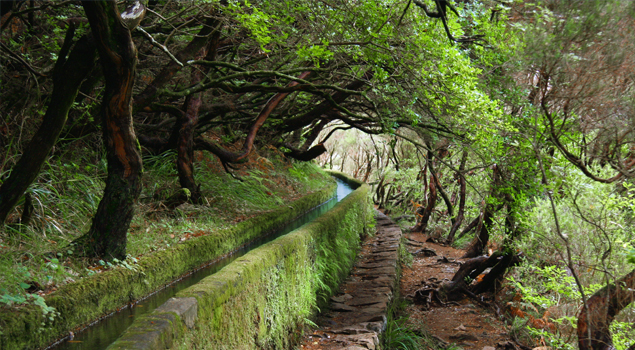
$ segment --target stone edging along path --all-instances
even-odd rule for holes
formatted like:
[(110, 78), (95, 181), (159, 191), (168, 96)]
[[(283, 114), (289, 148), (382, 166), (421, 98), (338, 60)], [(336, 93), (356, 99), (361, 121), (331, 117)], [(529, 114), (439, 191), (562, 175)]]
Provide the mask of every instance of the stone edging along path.
[(167, 348), (252, 349), (282, 349), (292, 347), (297, 341), (294, 337), (315, 303), (319, 286), (313, 279), (318, 278), (332, 291), (347, 274), (335, 274), (339, 271), (349, 271), (354, 261), (357, 251), (356, 247), (367, 228), (372, 215), (369, 199), (369, 185), (359, 183), (359, 187), (326, 213), (305, 226), (251, 251), (221, 270), (179, 293), (165, 304), (150, 314), (139, 317), (109, 349), (163, 349)]
[(377, 211), (375, 215), (377, 230), (377, 234), (373, 237), (368, 237), (365, 241), (362, 250), (361, 258), (357, 260), (349, 277), (340, 287), (340, 292), (331, 298), (329, 308), (330, 312), (323, 315), (318, 322), (321, 326), (301, 347), (309, 350), (315, 347), (321, 349), (370, 350), (379, 349), (379, 336), (385, 329), (387, 320), (386, 315), (393, 296), (393, 292), (398, 283), (399, 244), (402, 234), (401, 229), (384, 214)]

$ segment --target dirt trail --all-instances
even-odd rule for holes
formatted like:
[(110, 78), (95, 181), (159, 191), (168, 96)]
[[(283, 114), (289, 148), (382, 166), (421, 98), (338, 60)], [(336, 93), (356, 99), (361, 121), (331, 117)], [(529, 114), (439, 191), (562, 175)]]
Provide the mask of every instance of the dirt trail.
[[(378, 334), (385, 329), (387, 305), (392, 297), (395, 265), (397, 261), (397, 243), (401, 235), (401, 230), (384, 215), (378, 212), (377, 219), (378, 232), (376, 236), (367, 238), (363, 243), (354, 268), (348, 279), (340, 287), (340, 292), (331, 299), (331, 306), (317, 318), (320, 328), (305, 336), (297, 348), (315, 350), (319, 349), (374, 350), (378, 348)], [(467, 298), (455, 303), (441, 304), (436, 302), (430, 307), (410, 303), (403, 312), (409, 316), (409, 321), (416, 327), (422, 324), (426, 330), (436, 338), (441, 346), (448, 349), (481, 350), (518, 350), (506, 332), (506, 328), (493, 311), (485, 308), (473, 300)], [(407, 250), (414, 254), (412, 267), (403, 266), (400, 283), (400, 296), (411, 301), (415, 291), (421, 288), (422, 282), (432, 278), (439, 280), (451, 279), (464, 259), (459, 259), (465, 251), (426, 241), (429, 236), (419, 233), (404, 233)], [(424, 256), (423, 248), (434, 251), (436, 256)]]
[[(405, 311), (413, 324), (422, 323), (430, 333), (448, 345), (452, 344), (457, 345), (466, 350), (488, 350), (511, 349), (516, 348), (511, 341), (504, 324), (499, 320), (494, 312), (483, 307), (473, 300), (466, 298), (454, 304), (442, 305), (436, 301), (429, 309), (421, 305), (410, 304)], [(465, 261), (460, 258), (464, 251), (430, 242), (426, 242), (428, 236), (418, 233), (405, 233), (408, 250), (415, 254), (413, 263), (410, 268), (403, 266), (400, 284), (402, 297), (412, 301), (412, 296), (417, 289), (421, 288), (421, 282), (433, 278), (440, 280), (451, 279), (459, 267), (459, 262)], [(433, 249), (437, 256), (424, 256), (423, 248)]]

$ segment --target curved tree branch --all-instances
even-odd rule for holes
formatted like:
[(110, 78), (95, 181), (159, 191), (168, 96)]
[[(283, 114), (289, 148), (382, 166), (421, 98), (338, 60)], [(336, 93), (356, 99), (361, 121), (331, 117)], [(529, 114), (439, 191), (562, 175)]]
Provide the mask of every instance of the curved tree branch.
[[(252, 149), (255, 138), (259, 130), (273, 111), (289, 94), (287, 91), (283, 93), (279, 93), (273, 96), (262, 109), (249, 131), (242, 148), (239, 152), (231, 152), (216, 144), (199, 139), (196, 143), (198, 146), (211, 152), (218, 156), (223, 162), (232, 163), (236, 163), (244, 161)], [(297, 80), (302, 80), (312, 73), (310, 71), (306, 71), (297, 78)], [(292, 88), (299, 84), (297, 81), (293, 81), (286, 86)]]
[[(596, 181), (603, 183), (612, 183), (618, 180), (624, 176), (629, 174), (625, 174), (624, 170), (618, 170), (620, 173), (610, 178), (602, 178), (597, 176), (590, 171), (579, 157), (568, 151), (566, 147), (561, 143), (556, 131), (556, 129), (552, 113), (548, 109), (545, 99), (541, 103), (541, 107), (549, 125), (549, 135), (551, 140), (558, 149), (565, 157), (568, 160), (588, 177)], [(625, 171), (630, 171), (635, 165), (635, 158), (628, 161), (625, 167)]]

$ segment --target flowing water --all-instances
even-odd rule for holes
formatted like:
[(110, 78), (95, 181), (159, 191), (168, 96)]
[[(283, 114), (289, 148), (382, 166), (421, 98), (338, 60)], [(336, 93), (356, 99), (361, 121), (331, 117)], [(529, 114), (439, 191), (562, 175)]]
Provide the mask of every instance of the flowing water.
[(52, 345), (46, 349), (65, 350), (96, 350), (105, 349), (118, 338), (133, 322), (136, 317), (151, 312), (178, 292), (198, 282), (204, 278), (215, 273), (239, 257), (260, 246), (292, 231), (312, 221), (332, 208), (353, 190), (349, 185), (336, 178), (338, 186), (336, 196), (294, 220), (273, 233), (255, 241), (237, 250), (231, 255), (217, 261), (173, 283), (131, 306), (125, 308), (115, 313), (111, 314), (92, 324), (83, 330), (74, 334), (73, 338), (68, 337)]

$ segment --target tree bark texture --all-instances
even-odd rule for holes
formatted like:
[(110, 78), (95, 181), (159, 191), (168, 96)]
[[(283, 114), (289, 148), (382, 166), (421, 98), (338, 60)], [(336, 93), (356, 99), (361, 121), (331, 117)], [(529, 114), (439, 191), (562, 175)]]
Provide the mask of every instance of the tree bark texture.
[(486, 206), (482, 214), (482, 217), (476, 229), (477, 233), (467, 248), (465, 253), (461, 258), (473, 258), (480, 255), (483, 251), (487, 244), (489, 239), (489, 228), (493, 222), (494, 210), (494, 206), (490, 204), (486, 204)]
[[(195, 130), (198, 123), (199, 111), (202, 104), (202, 93), (196, 93), (186, 99), (185, 113), (177, 125), (179, 126), (177, 146), (177, 159), (176, 163), (179, 180), (182, 189), (186, 189), (190, 192), (189, 201), (196, 204), (200, 202), (201, 195), (200, 188), (196, 183), (194, 176), (194, 140)], [(199, 69), (193, 69), (191, 75), (192, 84), (196, 84), (203, 79), (203, 72)], [(197, 53), (197, 59), (204, 59), (211, 48), (207, 45)], [(210, 44), (215, 46), (212, 49), (214, 53), (218, 42), (218, 35), (214, 35), (214, 39)]]
[(497, 262), (492, 268), (489, 273), (486, 274), (478, 284), (471, 286), (470, 290), (475, 294), (480, 294), (492, 290), (496, 290), (496, 288), (502, 285), (504, 275), (509, 267), (519, 264), (521, 261), (520, 255), (516, 255), (510, 252), (501, 252), (499, 251), (491, 256), (496, 256)]
[(428, 195), (428, 199), (425, 206), (420, 219), (413, 229), (414, 232), (424, 232), (427, 228), (428, 223), (437, 201), (437, 196), (436, 185), (434, 179), (435, 178), (431, 178), (429, 182), (428, 187), (429, 192)]
[(72, 106), (82, 82), (90, 72), (95, 64), (96, 53), (94, 44), (90, 42), (87, 37), (83, 37), (77, 42), (67, 58), (66, 57), (71, 46), (75, 28), (74, 23), (69, 23), (70, 26), (53, 73), (53, 89), (48, 106), (41, 125), (25, 149), (20, 159), (13, 168), (9, 177), (0, 188), (0, 223), (4, 222), (24, 193), (37, 177), (42, 166), (56, 142), (67, 120), (69, 111)]
[(578, 315), (577, 331), (580, 350), (608, 350), (615, 349), (613, 345), (609, 327), (616, 315), (623, 309), (635, 300), (635, 269), (614, 283), (609, 284), (598, 291), (589, 298)]
[(462, 290), (467, 288), (466, 278), (473, 279), (487, 268), (495, 265), (496, 261), (495, 257), (480, 256), (466, 261), (462, 264), (457, 272), (453, 276), (452, 280), (444, 282), (439, 289), (443, 297), (447, 299), (459, 299), (462, 295)]
[(463, 151), (462, 157), (459, 169), (458, 177), (459, 187), (459, 198), (458, 213), (449, 233), (446, 241), (450, 244), (452, 244), (454, 240), (455, 235), (458, 230), (464, 219), (465, 204), (466, 198), (466, 180), (463, 173), (464, 171), (467, 159), (467, 151)]
[(480, 222), (480, 215), (479, 215), (470, 222), (460, 233), (457, 237), (457, 239), (460, 239), (467, 234), (473, 230), (477, 227), (479, 222)]
[[(432, 176), (433, 181), (436, 183), (436, 188), (437, 192), (441, 197), (446, 205), (448, 215), (450, 218), (452, 225), (455, 223), (453, 206), (451, 201), (447, 195), (441, 184), (440, 177), (441, 179), (441, 172), (437, 172), (434, 167), (432, 163), (431, 163), (429, 168)], [(439, 152), (439, 158), (444, 157), (442, 156), (448, 152), (443, 150)]]
[(134, 206), (141, 189), (140, 177), (142, 170), (142, 163), (138, 144), (133, 128), (131, 102), (136, 62), (136, 50), (129, 30), (122, 21), (115, 1), (87, 1), (82, 3), (88, 18), (100, 57), (105, 79), (105, 90), (102, 105), (102, 125), (104, 142), (107, 154), (108, 172), (104, 194), (101, 200), (89, 231), (85, 237), (85, 251), (88, 256), (124, 259), (126, 255), (127, 231), (134, 212)]
[[(481, 219), (477, 227), (477, 231), (476, 235), (467, 248), (465, 253), (462, 258), (472, 258), (481, 254), (487, 245), (489, 238), (489, 228), (492, 224), (494, 215), (502, 206), (497, 206), (493, 203), (487, 202), (483, 211)], [(493, 176), (490, 194), (490, 198), (494, 199), (498, 198), (501, 175), (497, 165), (493, 165)]]
[[(460, 299), (463, 294), (476, 295), (495, 289), (501, 283), (508, 268), (521, 262), (521, 258), (520, 254), (514, 254), (510, 252), (497, 251), (490, 256), (482, 255), (465, 261), (454, 275), (452, 280), (443, 282), (438, 290), (445, 299), (454, 300)], [(479, 277), (487, 268), (492, 268), (489, 272), (483, 275), (481, 280)], [(475, 284), (469, 284), (465, 282), (473, 280), (480, 281)]]
[(434, 170), (431, 165), (432, 165), (433, 156), (432, 155), (432, 150), (430, 150), (427, 157), (428, 167), (431, 175), (430, 180), (428, 184), (428, 196), (425, 207), (422, 213), (419, 221), (412, 230), (415, 232), (425, 232), (428, 223), (437, 201), (436, 178), (434, 174)]

